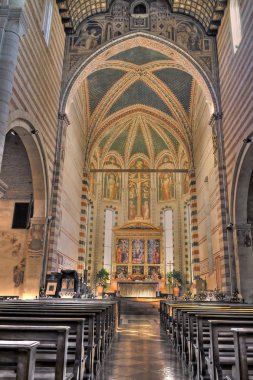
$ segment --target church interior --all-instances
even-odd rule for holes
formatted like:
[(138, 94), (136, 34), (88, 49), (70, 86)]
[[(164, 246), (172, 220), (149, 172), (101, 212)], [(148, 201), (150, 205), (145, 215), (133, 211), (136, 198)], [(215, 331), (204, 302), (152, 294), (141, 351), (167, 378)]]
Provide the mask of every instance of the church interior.
[[(253, 336), (253, 95), (253, 0), (0, 0), (0, 264), (0, 379), (45, 379), (134, 380), (215, 379), (246, 380), (253, 377), (252, 346)], [(48, 350), (40, 341), (54, 339), (55, 350)], [(75, 336), (76, 345), (68, 345), (71, 334)], [(27, 353), (26, 359), (19, 356), (20, 350)], [(211, 344), (203, 340), (203, 331)]]

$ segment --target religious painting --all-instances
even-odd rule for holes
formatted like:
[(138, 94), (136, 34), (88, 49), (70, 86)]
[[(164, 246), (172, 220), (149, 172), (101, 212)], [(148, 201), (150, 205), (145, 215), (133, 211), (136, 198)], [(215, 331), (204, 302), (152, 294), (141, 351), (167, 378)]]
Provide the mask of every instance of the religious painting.
[(133, 266), (132, 269), (132, 274), (135, 275), (144, 275), (144, 266)]
[(148, 264), (160, 264), (160, 240), (156, 239), (154, 240), (148, 240)]
[(75, 47), (78, 47), (83, 49), (84, 50), (92, 50), (96, 48), (97, 46), (101, 44), (101, 40), (102, 30), (100, 26), (95, 22), (89, 24), (85, 23), (82, 29), (80, 30), (79, 35), (76, 41), (75, 42)]
[(127, 278), (128, 270), (128, 266), (121, 266), (117, 265), (116, 268), (116, 278), (121, 279), (125, 279)]
[(166, 201), (170, 200), (175, 199), (175, 177), (173, 173), (161, 173), (159, 176), (159, 200), (162, 201)]
[(120, 180), (119, 173), (113, 173), (111, 172), (104, 175), (104, 198), (111, 200), (119, 200), (120, 198)]
[(129, 240), (127, 239), (118, 239), (116, 242), (116, 260), (114, 260), (118, 263), (128, 263), (129, 259)]
[(142, 219), (146, 220), (150, 219), (150, 174), (140, 171), (143, 169), (147, 169), (148, 167), (142, 159), (138, 159), (129, 169), (135, 169), (134, 173), (129, 173), (129, 182), (128, 186), (129, 194), (129, 199), (128, 212), (129, 220)]
[(132, 263), (137, 264), (144, 264), (144, 240), (136, 239), (134, 240), (132, 240)]
[(158, 266), (149, 266), (148, 269), (148, 275), (151, 276), (158, 276), (160, 273), (160, 267)]

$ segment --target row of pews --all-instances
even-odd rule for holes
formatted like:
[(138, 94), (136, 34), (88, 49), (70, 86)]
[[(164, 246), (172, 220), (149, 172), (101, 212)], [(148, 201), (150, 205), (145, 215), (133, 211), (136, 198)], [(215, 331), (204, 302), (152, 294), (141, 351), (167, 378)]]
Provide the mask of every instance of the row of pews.
[(185, 372), (189, 374), (191, 379), (198, 380), (244, 380), (253, 379), (253, 305), (216, 303), (206, 302), (202, 303), (190, 302), (183, 302), (160, 300), (160, 309), (161, 325), (164, 329), (169, 339), (177, 352), (181, 357)]
[(115, 300), (64, 299), (43, 299), (27, 301), (13, 300), (0, 302), (0, 378), (5, 379), (31, 380), (36, 379), (41, 380), (45, 379), (64, 380), (74, 379), (79, 380), (86, 379), (90, 380), (97, 379), (118, 326), (119, 316), (119, 302)]

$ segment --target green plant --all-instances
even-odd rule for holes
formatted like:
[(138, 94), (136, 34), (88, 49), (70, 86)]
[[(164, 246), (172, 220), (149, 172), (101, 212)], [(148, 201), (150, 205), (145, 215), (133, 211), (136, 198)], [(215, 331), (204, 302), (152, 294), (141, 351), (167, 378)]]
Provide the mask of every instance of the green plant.
[(108, 271), (104, 268), (102, 268), (96, 275), (96, 282), (97, 284), (101, 284), (104, 288), (106, 287), (107, 283), (109, 280), (109, 275), (110, 275)]
[(173, 287), (180, 287), (182, 284), (182, 276), (180, 271), (174, 270), (170, 272), (169, 271), (166, 275), (167, 279), (169, 285)]

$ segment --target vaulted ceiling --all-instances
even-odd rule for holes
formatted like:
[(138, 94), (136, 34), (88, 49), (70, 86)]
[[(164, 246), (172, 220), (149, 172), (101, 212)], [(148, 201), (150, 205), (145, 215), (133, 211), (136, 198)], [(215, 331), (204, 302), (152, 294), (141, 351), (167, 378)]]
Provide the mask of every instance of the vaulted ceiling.
[[(174, 13), (181, 13), (192, 17), (199, 21), (208, 33), (216, 33), (221, 21), (223, 14), (223, 12), (227, 4), (227, 0), (167, 0), (171, 7), (171, 11)], [(75, 31), (82, 21), (93, 15), (108, 11), (114, 0), (57, 0), (60, 12), (66, 31), (71, 33)]]
[(84, 82), (84, 87), (89, 128), (89, 138), (91, 151), (97, 150), (102, 162), (110, 154), (114, 153), (121, 158), (124, 166), (128, 166), (132, 158), (137, 155), (145, 156), (152, 166), (156, 165), (162, 155), (167, 152), (173, 158), (175, 166), (179, 167), (180, 155), (183, 150), (186, 160), (190, 163), (191, 127), (191, 106), (195, 83), (193, 77), (182, 68), (172, 57), (144, 46), (136, 46), (119, 53), (110, 56), (101, 64), (101, 68), (88, 75)]

